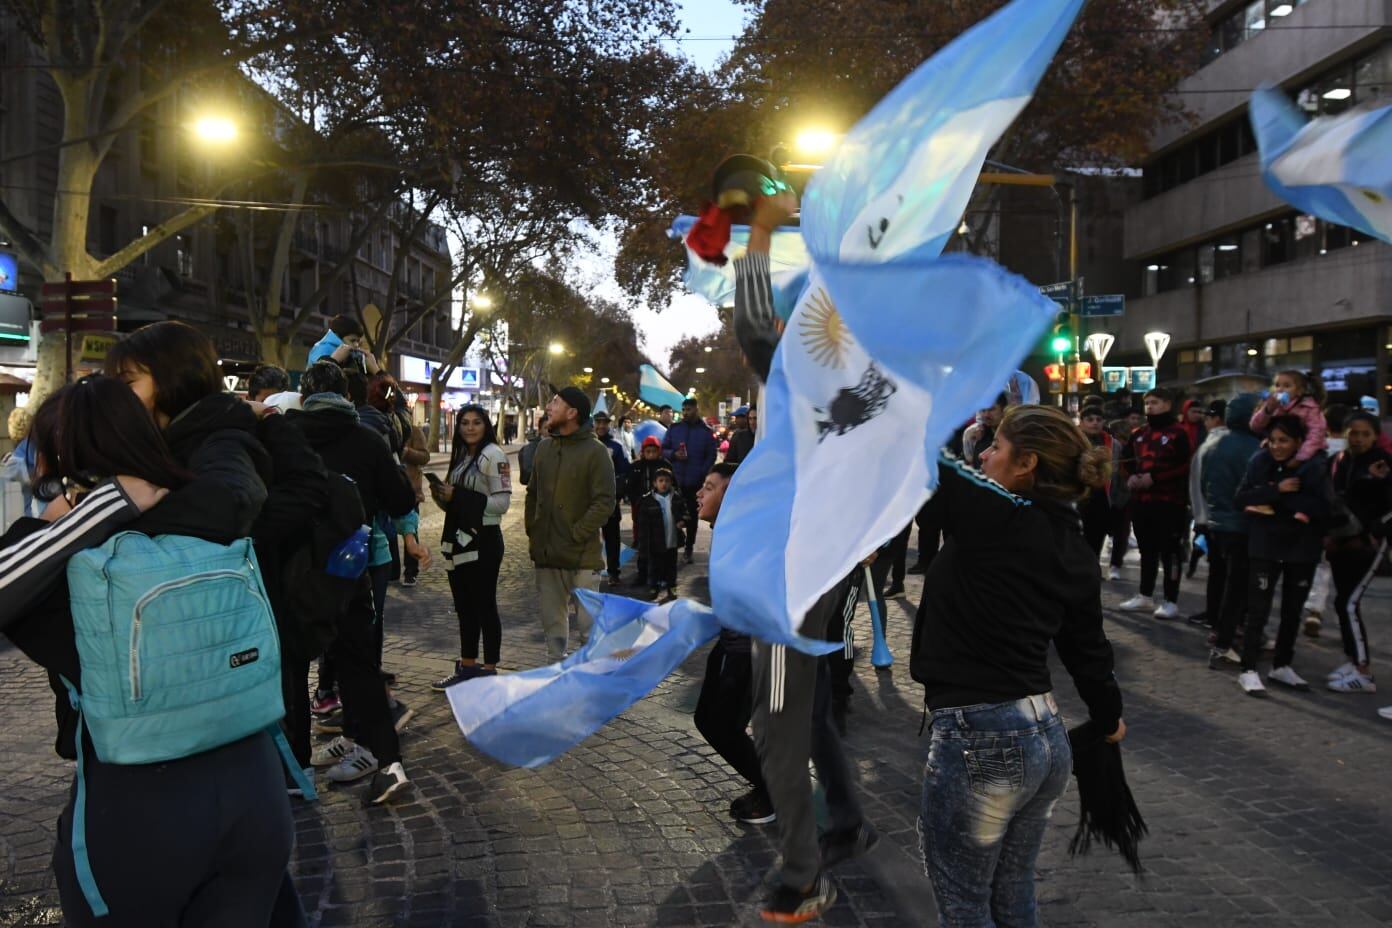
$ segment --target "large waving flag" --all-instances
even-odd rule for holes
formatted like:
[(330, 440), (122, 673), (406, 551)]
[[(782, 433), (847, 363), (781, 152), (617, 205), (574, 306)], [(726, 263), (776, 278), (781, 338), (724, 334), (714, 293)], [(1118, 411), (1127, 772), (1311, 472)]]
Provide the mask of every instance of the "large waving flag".
[(1282, 199), (1305, 212), (1356, 229), (1387, 242), (1392, 242), (1392, 104), (1307, 121), (1304, 115), (1278, 88), (1263, 86), (1251, 97), (1250, 114), (1259, 149), (1263, 174), (1268, 185)]
[(936, 480), (936, 454), (955, 426), (995, 398), (1058, 309), (1029, 283), (984, 259), (938, 256), (964, 210), (988, 150), (1025, 106), (1084, 0), (1016, 0), (957, 39), (912, 74), (850, 132), (827, 165), (813, 177), (802, 200), (801, 227), (813, 265), (775, 356), (760, 417), (765, 434), (736, 472), (725, 498), (712, 545), (712, 601), (721, 622), (765, 640), (790, 642), (810, 606), (871, 551), (898, 532), (927, 498)]
[(670, 406), (678, 410), (686, 397), (650, 364), (641, 364), (640, 369), (639, 398), (652, 407)]
[(461, 731), (474, 747), (507, 764), (535, 768), (549, 762), (590, 735), (648, 693), (697, 648), (716, 637), (720, 628), (710, 609), (683, 599), (659, 606), (586, 590), (574, 591), (582, 606), (595, 617), (590, 641), (562, 662), (519, 673), (477, 678), (449, 688), (446, 693)]
[[(789, 318), (806, 277), (810, 259), (799, 228), (786, 225), (774, 231), (770, 245), (770, 268), (776, 308), (782, 318)], [(688, 267), (684, 277), (685, 287), (718, 307), (731, 305), (734, 299), (735, 283), (733, 264), (729, 261), (723, 266), (705, 261), (687, 246)], [(747, 249), (749, 226), (734, 225), (724, 254), (732, 260), (743, 255)], [(683, 215), (676, 218), (668, 234), (683, 243), (698, 217)]]
[(987, 153), (1025, 106), (1086, 0), (1015, 0), (957, 38), (920, 66), (853, 128), (808, 186), (800, 208), (803, 234), (813, 259), (879, 262), (908, 257), (936, 257), (958, 226)]

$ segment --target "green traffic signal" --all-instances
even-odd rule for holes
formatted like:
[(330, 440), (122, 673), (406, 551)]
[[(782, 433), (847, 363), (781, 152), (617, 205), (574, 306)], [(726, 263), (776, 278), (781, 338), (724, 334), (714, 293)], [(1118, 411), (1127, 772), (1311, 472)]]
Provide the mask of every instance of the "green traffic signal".
[(1071, 337), (1061, 334), (1056, 334), (1052, 339), (1050, 343), (1051, 350), (1055, 353), (1064, 353), (1068, 351), (1072, 348), (1072, 341)]

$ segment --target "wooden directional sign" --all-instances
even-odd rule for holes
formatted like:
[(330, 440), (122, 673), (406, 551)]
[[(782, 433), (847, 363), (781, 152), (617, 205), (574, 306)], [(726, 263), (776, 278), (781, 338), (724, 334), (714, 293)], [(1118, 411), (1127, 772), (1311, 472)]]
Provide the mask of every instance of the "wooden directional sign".
[(115, 315), (117, 310), (116, 279), (52, 282), (43, 284), (41, 291), (41, 332), (46, 333), (68, 329), (72, 332), (97, 331), (114, 331), (116, 327)]

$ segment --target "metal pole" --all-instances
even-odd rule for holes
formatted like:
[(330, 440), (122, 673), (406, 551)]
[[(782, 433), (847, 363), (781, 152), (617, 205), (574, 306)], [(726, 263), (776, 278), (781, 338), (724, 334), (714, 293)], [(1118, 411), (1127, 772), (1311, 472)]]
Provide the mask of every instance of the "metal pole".
[(72, 338), (72, 272), (65, 272), (64, 300), (65, 306), (65, 328), (64, 332), (65, 348), (65, 384), (72, 384), (73, 377)]

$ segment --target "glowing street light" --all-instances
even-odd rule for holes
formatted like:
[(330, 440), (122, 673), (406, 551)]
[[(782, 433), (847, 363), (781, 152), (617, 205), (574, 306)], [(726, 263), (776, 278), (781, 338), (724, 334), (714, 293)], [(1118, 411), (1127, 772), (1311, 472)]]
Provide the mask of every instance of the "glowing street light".
[(800, 156), (809, 157), (820, 157), (829, 153), (837, 143), (839, 135), (821, 127), (810, 127), (799, 132), (795, 141), (795, 149)]
[(559, 342), (551, 342), (548, 348), (549, 353), (553, 355), (559, 355), (565, 353), (565, 346)]
[(695, 373), (702, 374), (706, 372), (706, 368), (702, 367), (695, 368)]
[(192, 128), (194, 135), (202, 142), (213, 145), (223, 145), (233, 142), (237, 138), (238, 132), (236, 124), (228, 117), (216, 115), (209, 115), (200, 118), (193, 123)]
[(591, 367), (586, 367), (582, 368), (583, 372), (587, 374), (592, 374), (595, 370)]
[(704, 347), (704, 352), (709, 353), (713, 352), (713, 347), (708, 345)]
[(608, 377), (602, 377), (601, 379), (601, 383), (605, 384), (609, 384), (612, 380)]
[(487, 293), (479, 293), (474, 295), (471, 304), (478, 308), (485, 309), (490, 307), (494, 304), (491, 298)]

